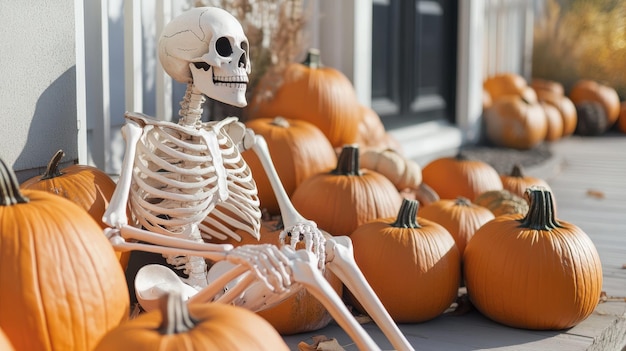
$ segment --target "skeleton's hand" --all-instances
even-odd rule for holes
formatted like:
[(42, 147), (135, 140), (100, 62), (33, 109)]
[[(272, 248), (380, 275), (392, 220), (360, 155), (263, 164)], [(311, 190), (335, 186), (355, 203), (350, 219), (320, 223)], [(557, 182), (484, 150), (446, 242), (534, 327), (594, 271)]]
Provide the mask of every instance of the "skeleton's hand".
[(323, 269), (325, 265), (325, 239), (322, 232), (317, 228), (317, 224), (312, 221), (304, 221), (290, 227), (286, 227), (279, 235), (281, 245), (289, 244), (292, 248), (297, 249), (297, 244), (300, 242), (304, 242), (304, 248), (305, 250), (313, 253), (316, 257), (318, 261), (318, 268)]
[(237, 247), (230, 251), (227, 256), (227, 261), (236, 264), (241, 264), (247, 266), (257, 277), (262, 282), (271, 290), (275, 292), (280, 293), (290, 288), (292, 283), (290, 278), (291, 272), (289, 259), (281, 252), (277, 246), (268, 244), (257, 244), (253, 245), (245, 245)]

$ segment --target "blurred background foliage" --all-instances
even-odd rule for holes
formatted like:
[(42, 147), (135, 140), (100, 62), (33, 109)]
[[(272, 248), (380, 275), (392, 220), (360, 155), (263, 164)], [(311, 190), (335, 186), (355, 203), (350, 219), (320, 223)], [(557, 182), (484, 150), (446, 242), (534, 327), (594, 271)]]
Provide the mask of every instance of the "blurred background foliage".
[(626, 0), (540, 0), (537, 7), (534, 34), (534, 45), (532, 63), (533, 77), (556, 80), (562, 83), (567, 91), (578, 79), (592, 79), (614, 87), (622, 100), (626, 99)]

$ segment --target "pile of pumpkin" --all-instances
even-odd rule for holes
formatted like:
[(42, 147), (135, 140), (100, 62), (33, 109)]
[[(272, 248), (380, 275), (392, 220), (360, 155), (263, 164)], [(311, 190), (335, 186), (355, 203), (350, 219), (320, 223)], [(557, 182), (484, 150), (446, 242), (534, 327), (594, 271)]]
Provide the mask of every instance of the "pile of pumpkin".
[(621, 103), (617, 91), (612, 87), (590, 79), (582, 79), (573, 84), (567, 94), (562, 83), (552, 80), (535, 78), (528, 82), (522, 76), (512, 73), (502, 73), (488, 77), (483, 83), (483, 114), (486, 140), (497, 146), (518, 149), (530, 149), (545, 141), (552, 142), (574, 134), (585, 136), (601, 135), (615, 126), (620, 131), (626, 133), (626, 101)]
[[(269, 100), (253, 100), (247, 111), (246, 125), (266, 138), (275, 166), (296, 209), (305, 217), (315, 221), (327, 235), (345, 235), (351, 237), (356, 262), (394, 320), (399, 323), (417, 323), (435, 318), (445, 312), (457, 298), (461, 284), (465, 285), (471, 301), (482, 313), (497, 321), (511, 326), (534, 329), (561, 329), (571, 327), (586, 318), (594, 309), (599, 300), (602, 281), (601, 267), (597, 251), (588, 236), (577, 227), (556, 218), (556, 207), (548, 184), (543, 180), (524, 175), (521, 167), (515, 167), (510, 174), (500, 174), (486, 162), (465, 159), (461, 156), (437, 158), (422, 168), (402, 155), (402, 151), (385, 130), (378, 115), (372, 110), (359, 104), (351, 83), (339, 71), (319, 65), (317, 58), (310, 56), (304, 63), (291, 65), (284, 73), (282, 85)], [(304, 291), (298, 297), (259, 313), (283, 335), (319, 329), (330, 321), (323, 307)], [(269, 218), (260, 239), (275, 243), (281, 226), (276, 225), (281, 212), (255, 155), (244, 153), (259, 187), (259, 199)], [(335, 288), (357, 312), (366, 313), (358, 302), (329, 272), (327, 277)]]

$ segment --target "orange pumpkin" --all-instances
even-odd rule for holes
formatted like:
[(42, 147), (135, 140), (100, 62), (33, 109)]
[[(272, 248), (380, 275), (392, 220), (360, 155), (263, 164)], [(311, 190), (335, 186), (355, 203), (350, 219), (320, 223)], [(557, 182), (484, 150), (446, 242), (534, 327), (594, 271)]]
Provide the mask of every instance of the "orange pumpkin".
[(362, 105), (359, 108), (361, 112), (361, 122), (359, 123), (358, 134), (354, 143), (359, 145), (362, 150), (373, 149), (393, 149), (399, 153), (401, 149), (400, 143), (390, 134), (386, 130), (378, 113), (368, 106)]
[(564, 96), (564, 88), (562, 84), (556, 81), (548, 79), (536, 78), (532, 78), (530, 85), (537, 93), (537, 95), (544, 95), (550, 94), (555, 98), (559, 98)]
[(525, 78), (518, 74), (508, 72), (493, 75), (487, 78), (483, 83), (483, 87), (490, 95), (493, 102), (506, 95), (523, 95), (528, 85)]
[(215, 303), (199, 304), (187, 306), (179, 295), (170, 294), (165, 296), (167, 304), (161, 308), (141, 315), (120, 325), (104, 336), (94, 351), (124, 350), (143, 351), (213, 350), (228, 351), (250, 350), (267, 351), (285, 351), (289, 350), (282, 338), (265, 320), (248, 310), (234, 306)]
[(316, 222), (319, 228), (324, 230), (333, 235), (349, 235), (360, 225), (373, 219), (393, 216), (402, 201), (399, 193), (392, 182), (380, 173), (370, 170), (360, 168), (359, 149), (357, 145), (346, 145), (343, 149), (337, 162), (337, 167), (332, 171), (312, 176), (303, 182), (296, 190), (291, 199), (294, 206), (304, 217)]
[(454, 199), (460, 196), (472, 199), (485, 191), (502, 189), (502, 184), (498, 173), (492, 166), (485, 162), (478, 160), (472, 160), (465, 157), (462, 153), (458, 153), (455, 157), (439, 157), (427, 164), (422, 170), (423, 182), (429, 185), (438, 195), (442, 199)]
[(547, 128), (545, 140), (551, 142), (561, 139), (563, 137), (564, 121), (560, 112), (557, 107), (553, 105), (546, 102), (541, 102), (539, 103), (543, 110), (545, 114), (546, 118)]
[(12, 345), (5, 333), (0, 328), (0, 350), (7, 351), (13, 351), (15, 350)]
[(550, 188), (547, 182), (543, 179), (537, 177), (529, 176), (525, 174), (521, 165), (515, 164), (512, 169), (510, 173), (500, 175), (503, 186), (503, 189), (510, 191), (511, 193), (523, 198), (525, 195), (527, 189), (533, 186), (541, 186), (549, 190)]
[(42, 175), (31, 178), (23, 182), (20, 186), (22, 189), (41, 190), (62, 196), (84, 208), (103, 229), (109, 226), (102, 222), (102, 217), (115, 189), (116, 184), (109, 175), (95, 167), (84, 165), (71, 165), (62, 169), (58, 169), (61, 160), (65, 155), (62, 150), (58, 150), (50, 160), (45, 171)]
[(551, 192), (539, 187), (529, 188), (527, 195), (530, 200), (530, 208), (527, 215), (509, 215), (497, 217), (480, 228), (467, 245), (464, 256), (464, 273), (468, 296), (475, 307), (488, 318), (511, 327), (541, 330), (558, 330), (572, 327), (588, 317), (598, 304), (602, 288), (602, 267), (597, 250), (586, 233), (574, 224), (558, 220), (555, 215)]
[(0, 287), (0, 327), (17, 350), (91, 350), (107, 332), (128, 318), (130, 301), (125, 277), (112, 247), (99, 226), (87, 212), (76, 204), (62, 197), (44, 191), (25, 189), (20, 191), (14, 173), (0, 159)]
[[(49, 162), (45, 171), (42, 175), (31, 178), (23, 182), (20, 186), (22, 189), (41, 190), (49, 192), (64, 197), (82, 207), (100, 226), (103, 229), (108, 227), (107, 223), (102, 222), (102, 218), (112, 196), (115, 190), (116, 184), (108, 174), (95, 167), (87, 165), (71, 165), (62, 169), (58, 169), (61, 160), (65, 155), (62, 150), (58, 150), (53, 156)], [(127, 266), (129, 256), (128, 252), (124, 253), (118, 252), (117, 255), (123, 268)], [(130, 211), (128, 215), (130, 219)]]
[[(362, 119), (360, 105), (353, 86), (349, 79), (341, 72), (330, 67), (321, 66), (319, 51), (311, 49), (304, 63), (294, 63), (289, 65), (283, 74), (283, 81), (272, 98), (253, 97), (250, 104), (247, 108), (249, 118), (264, 118), (268, 116), (287, 116), (293, 119), (305, 120), (317, 126), (327, 137), (334, 147), (340, 147), (346, 144), (353, 143), (357, 140), (359, 125)], [(264, 79), (273, 79), (269, 76)]]
[[(457, 297), (460, 282), (461, 264), (461, 256), (450, 233), (443, 226), (417, 216), (418, 202), (413, 200), (404, 200), (396, 217), (380, 218), (359, 226), (351, 235), (355, 259), (365, 277), (394, 321), (398, 323), (415, 323), (432, 319), (443, 313)], [(351, 304), (363, 313), (365, 312), (361, 305), (348, 293)]]
[(487, 137), (495, 146), (506, 147), (516, 149), (530, 149), (538, 145), (545, 140), (547, 132), (547, 122), (544, 110), (538, 102), (533, 102), (516, 95), (508, 95), (502, 97), (494, 102), (493, 106), (485, 111), (484, 115), (485, 131)]
[(575, 105), (588, 101), (601, 104), (606, 114), (607, 128), (610, 128), (618, 119), (620, 111), (620, 101), (617, 92), (614, 88), (596, 81), (587, 79), (583, 79), (576, 82), (572, 87), (569, 94), (570, 98)]
[(463, 197), (459, 197), (453, 200), (451, 199), (443, 199), (421, 207), (420, 212), (420, 216), (425, 219), (438, 223), (448, 230), (454, 239), (457, 247), (462, 256), (467, 244), (478, 228), (495, 217), (493, 213), (487, 208), (472, 203), (469, 199)]
[[(289, 335), (318, 330), (327, 326), (333, 318), (323, 305), (304, 288), (297, 293), (291, 296), (277, 305), (264, 310), (255, 312), (269, 322), (281, 335)], [(269, 244), (280, 245), (279, 238), (280, 233), (284, 228), (281, 221), (276, 219), (268, 219), (261, 222), (260, 238), (258, 241), (251, 236), (241, 232), (241, 241), (230, 238), (224, 241), (219, 241), (213, 238), (212, 242), (230, 244), (236, 247), (249, 244)], [(329, 270), (325, 270), (323, 274), (340, 297), (343, 291), (343, 283)], [(323, 233), (327, 237), (331, 236), (327, 233)], [(300, 241), (298, 248), (304, 243)]]
[[(261, 118), (247, 121), (246, 126), (266, 139), (273, 162), (282, 184), (288, 196), (292, 194), (300, 183), (312, 175), (332, 170), (338, 160), (333, 147), (325, 136), (314, 124), (301, 120), (289, 119), (281, 117)], [(266, 209), (270, 215), (280, 215), (280, 210), (273, 189), (259, 159), (254, 152), (243, 152), (243, 156), (251, 170), (257, 186), (261, 208)]]

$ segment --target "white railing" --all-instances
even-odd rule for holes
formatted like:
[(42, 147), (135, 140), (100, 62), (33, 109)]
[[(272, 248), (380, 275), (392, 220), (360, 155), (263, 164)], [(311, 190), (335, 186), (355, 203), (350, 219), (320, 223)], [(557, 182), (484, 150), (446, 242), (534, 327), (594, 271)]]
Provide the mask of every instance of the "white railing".
[(508, 72), (520, 74), (528, 79), (531, 74), (534, 11), (533, 4), (534, 0), (484, 0), (485, 6), (484, 39), (484, 57), (483, 78), (497, 73)]
[(162, 120), (171, 120), (173, 111), (173, 96), (175, 88), (171, 78), (160, 68), (156, 56), (157, 35), (174, 14), (178, 13), (191, 6), (192, 1), (186, 0), (106, 0), (92, 1), (84, 1), (85, 25), (85, 52), (87, 116), (87, 159), (81, 161), (95, 166), (111, 174), (118, 174), (124, 145), (120, 130), (124, 122), (123, 115), (126, 110), (144, 112)]

